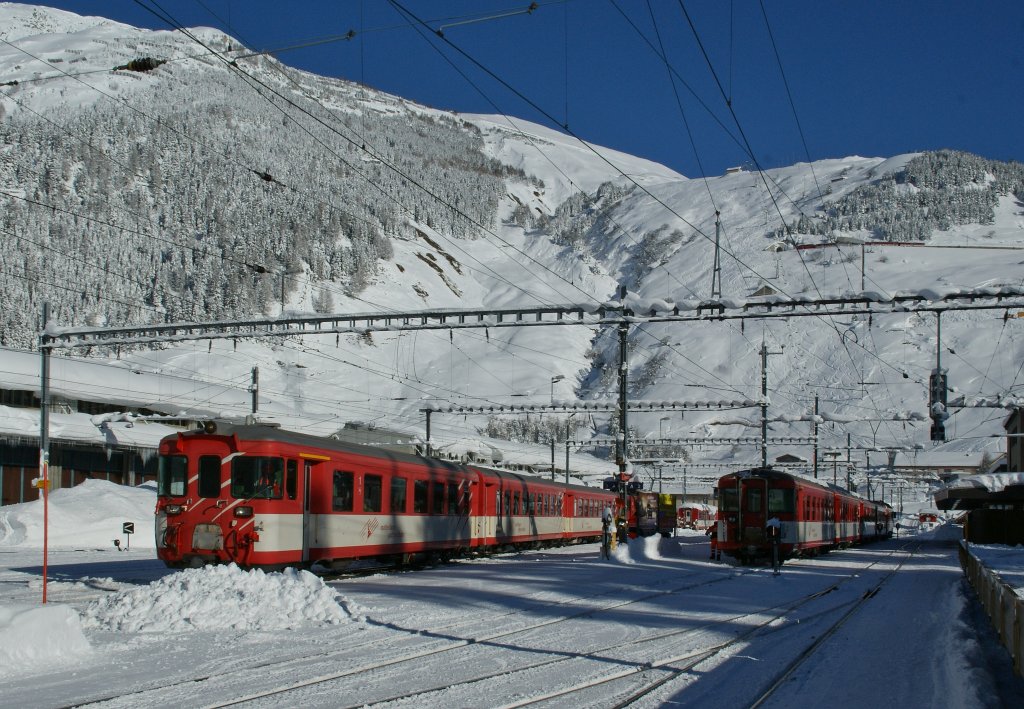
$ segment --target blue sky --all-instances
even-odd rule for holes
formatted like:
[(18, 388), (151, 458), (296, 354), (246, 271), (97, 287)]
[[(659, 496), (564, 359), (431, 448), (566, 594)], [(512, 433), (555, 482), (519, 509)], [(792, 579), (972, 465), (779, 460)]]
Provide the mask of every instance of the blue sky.
[[(252, 0), (157, 0), (158, 6), (184, 26), (216, 26), (256, 49), (275, 49), (354, 31), (354, 38), (278, 53), (284, 63), (324, 75), (354, 80), (438, 108), (507, 115), (564, 126), (583, 139), (663, 163), (689, 176), (721, 174), (728, 166), (752, 164), (747, 145), (763, 168), (851, 155), (883, 157), (920, 150), (954, 148), (997, 159), (1024, 161), (1024, 3), (1017, 0), (930, 0), (830, 2), (755, 0), (538, 0), (536, 10), (525, 14), (530, 0), (343, 0), (335, 2), (271, 2)], [(151, 0), (70, 0), (48, 4), (82, 14), (100, 15), (138, 26), (165, 29), (169, 26), (142, 6), (157, 8)], [(433, 30), (445, 25), (443, 40), (416, 23), (419, 19)], [(663, 45), (668, 68), (654, 49)]]

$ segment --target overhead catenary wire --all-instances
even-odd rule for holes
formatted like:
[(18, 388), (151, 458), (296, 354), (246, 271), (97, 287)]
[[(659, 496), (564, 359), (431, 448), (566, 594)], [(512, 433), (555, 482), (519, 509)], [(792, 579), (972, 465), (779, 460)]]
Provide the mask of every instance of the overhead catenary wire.
[[(365, 151), (370, 152), (371, 155), (376, 158), (379, 159), (390, 168), (398, 172), (408, 179), (410, 179), (409, 177), (400, 171), (396, 168), (385, 161), (383, 159), (381, 156), (373, 154), (373, 153), (367, 150), (365, 141), (358, 144), (358, 147), (361, 147)], [(171, 24), (188, 36), (192, 37), (194, 39), (198, 42), (205, 47), (206, 45), (196, 38), (193, 37), (190, 32), (185, 30), (171, 18), (169, 17), (161, 18), (163, 19)], [(481, 225), (478, 224), (466, 215), (460, 212), (458, 212), (471, 221), (477, 226), (481, 228), (486, 232), (494, 236), (507, 245), (509, 245), (508, 242), (502, 239), (495, 234), (491, 230), (487, 229)], [(325, 124), (307, 111), (293, 102), (286, 98), (288, 97), (283, 97), (285, 101), (292, 105), (316, 120), (323, 125)], [(545, 269), (552, 273), (565, 282), (565, 278), (553, 271), (544, 264), (539, 264)], [(425, 190), (429, 194), (433, 197), (439, 199), (437, 196), (418, 183), (414, 181), (412, 181), (416, 186), (421, 188)], [(516, 250), (525, 255), (533, 261), (536, 262), (536, 261), (517, 248), (513, 246)], [(357, 145), (357, 143), (346, 137), (342, 135), (343, 138), (347, 140), (352, 144)], [(442, 199), (441, 202), (447, 206), (451, 206), (447, 201)], [(267, 87), (263, 82), (259, 82), (259, 80), (254, 80), (262, 86)], [(279, 96), (281, 95), (272, 89), (268, 89), (272, 92)], [(157, 3), (153, 2), (154, 5), (159, 8), (159, 4), (158, 6)], [(140, 0), (136, 0), (137, 4), (141, 4)], [(575, 287), (573, 283), (568, 284)], [(239, 67), (235, 66), (236, 70)], [(247, 73), (246, 76), (250, 76)], [(578, 287), (577, 290), (581, 290)], [(589, 294), (588, 297), (592, 297)], [(338, 131), (333, 131), (336, 132)]]
[[(194, 252), (199, 253), (203, 253), (209, 255), (213, 255), (204, 249), (200, 249), (186, 245), (185, 248), (191, 248)], [(61, 127), (62, 131), (63, 130), (73, 137), (80, 140), (86, 141), (73, 133), (72, 133), (65, 128)], [(253, 267), (253, 265), (247, 262), (239, 262), (240, 265), (247, 267)], [(284, 183), (276, 179), (271, 179), (274, 183), (287, 187)], [(147, 234), (143, 232), (136, 232), (134, 233), (140, 234), (144, 236), (150, 236), (152, 239), (152, 235)], [(169, 241), (166, 243), (170, 243), (176, 246), (180, 246), (181, 245), (174, 241)], [(39, 204), (39, 206), (45, 206), (51, 208), (57, 208), (53, 205), (49, 205)], [(89, 219), (90, 217), (76, 213), (76, 216), (81, 216), (82, 218)], [(500, 274), (493, 273), (493, 275), (498, 278), (501, 278)], [(149, 116), (145, 112), (139, 111), (139, 112), (148, 117), (153, 118)], [(224, 259), (229, 260), (231, 259), (225, 255), (222, 255), (222, 258), (226, 258)], [(102, 90), (96, 89), (98, 91), (102, 94), (107, 95)], [(105, 157), (110, 158), (105, 152), (101, 152)], [(33, 56), (29, 53), (30, 56), (32, 56), (40, 61), (46, 61)], [(17, 197), (21, 197), (17, 195), (8, 194), (8, 196)], [(184, 136), (191, 140), (196, 141), (190, 136)], [(333, 208), (333, 205), (325, 204), (329, 208)], [(85, 85), (91, 88), (95, 88), (88, 84)], [(259, 171), (254, 169), (253, 171), (259, 173)], [(510, 282), (509, 282), (510, 285), (516, 285)], [(52, 123), (54, 123), (48, 119), (45, 119)], [(118, 101), (118, 105), (120, 105), (120, 101)], [(64, 211), (68, 211), (71, 213), (69, 209)], [(94, 147), (91, 144), (90, 147)], [(112, 223), (111, 226), (115, 226)], [(138, 110), (137, 108), (133, 110)], [(379, 305), (375, 307), (380, 307)], [(471, 270), (473, 270), (471, 266)], [(20, 50), (23, 51), (25, 50)]]
[[(449, 200), (433, 191), (417, 179), (402, 170), (382, 155), (369, 150), (365, 144), (361, 144), (311, 112), (265, 82), (242, 70), (238, 65), (216, 52), (215, 56), (232, 69), (263, 98), (270, 99), (255, 87), (260, 87), (286, 104), (307, 116), (322, 127), (335, 134), (354, 147), (366, 153), (450, 210), (465, 219), (475, 227), (490, 235), (542, 269), (581, 293), (589, 300), (594, 300), (593, 296), (579, 288), (549, 267), (501, 237), (485, 225), (481, 224), (456, 206)], [(142, 0), (134, 0), (137, 4), (166, 22), (175, 29), (212, 52), (210, 47), (166, 13), (155, 0), (148, 0), (157, 10), (148, 7)], [(305, 127), (299, 126), (311, 137), (342, 161), (348, 163), (331, 148), (316, 138)], [(544, 301), (527, 291), (526, 295), (540, 302)], [(368, 180), (370, 184), (388, 196), (381, 187)], [(282, 108), (270, 100), (271, 105), (283, 112)], [(357, 168), (351, 167), (358, 172)]]
[(731, 91), (730, 90), (730, 92), (731, 92)]

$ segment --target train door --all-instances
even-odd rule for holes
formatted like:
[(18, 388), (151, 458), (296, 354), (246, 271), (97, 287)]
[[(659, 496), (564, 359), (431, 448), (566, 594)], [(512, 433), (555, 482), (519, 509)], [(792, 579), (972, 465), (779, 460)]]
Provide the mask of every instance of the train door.
[[(500, 511), (500, 496), (498, 484), (493, 479), (485, 478), (481, 474), (477, 480), (482, 482), (483, 489), (479, 502), (474, 502), (473, 514), (475, 522), (474, 537), (473, 545), (486, 543), (495, 537)], [(474, 487), (479, 484), (475, 480)]]
[(311, 487), (312, 473), (314, 462), (305, 459), (304, 464), (302, 495), (302, 562), (308, 562), (310, 559), (310, 549), (312, 537), (312, 523), (310, 510), (311, 498)]
[(742, 543), (750, 545), (762, 545), (765, 539), (764, 531), (767, 520), (766, 512), (768, 483), (767, 478), (747, 478), (741, 488), (742, 492), (740, 504), (742, 517)]

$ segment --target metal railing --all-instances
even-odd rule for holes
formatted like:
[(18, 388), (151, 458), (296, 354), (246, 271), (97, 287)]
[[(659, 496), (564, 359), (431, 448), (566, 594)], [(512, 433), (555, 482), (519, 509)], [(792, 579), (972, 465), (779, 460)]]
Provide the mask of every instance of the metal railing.
[(1012, 659), (1015, 673), (1024, 678), (1024, 599), (1017, 595), (1015, 589), (1000, 578), (998, 574), (984, 565), (970, 550), (966, 540), (960, 540), (959, 545), (959, 558), (966, 577), (973, 587), (992, 622), (1002, 643), (1009, 651)]

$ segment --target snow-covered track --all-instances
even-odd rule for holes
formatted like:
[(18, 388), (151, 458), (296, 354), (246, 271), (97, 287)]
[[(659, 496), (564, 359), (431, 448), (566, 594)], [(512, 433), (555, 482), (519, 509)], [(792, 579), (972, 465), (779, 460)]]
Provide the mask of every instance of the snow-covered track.
[(780, 672), (764, 692), (750, 705), (750, 709), (755, 709), (765, 703), (791, 675), (865, 605), (867, 601), (875, 597), (879, 592), (920, 548), (920, 542), (904, 545), (904, 550), (908, 547), (913, 547), (900, 562), (887, 573), (871, 588), (862, 594), (856, 602), (800, 653)]
[[(441, 655), (471, 646), (501, 643), (506, 644), (510, 638), (589, 616), (599, 615), (665, 597), (688, 592), (749, 574), (751, 570), (712, 568), (704, 579), (687, 578), (687, 583), (662, 590), (646, 592), (629, 599), (617, 599), (595, 604), (590, 601), (601, 595), (581, 594), (570, 600), (542, 604), (537, 610), (541, 620), (473, 637), (461, 637), (454, 632), (464, 621), (458, 618), (450, 624), (429, 629), (402, 628), (410, 638), (427, 638), (426, 642), (411, 651), (400, 651), (383, 661), (362, 664), (340, 671), (335, 670), (322, 674), (312, 674), (316, 665), (334, 668), (347, 657), (359, 657), (360, 646), (349, 646), (342, 650), (293, 655), (253, 665), (240, 665), (175, 681), (158, 683), (130, 692), (121, 692), (80, 698), (60, 709), (67, 709), (102, 704), (110, 706), (171, 706), (185, 688), (191, 692), (198, 685), (211, 694), (217, 693), (216, 686), (226, 679), (228, 684), (246, 687), (246, 680), (255, 670), (262, 674), (280, 673), (282, 677), (294, 677), (296, 670), (313, 675), (306, 679), (284, 683), (273, 689), (245, 695), (228, 694), (232, 699), (209, 702), (208, 707), (224, 707), (288, 694), (303, 689)], [(487, 613), (491, 622), (503, 616), (516, 616), (516, 611), (504, 614)], [(579, 608), (571, 607), (577, 603), (583, 603)]]

